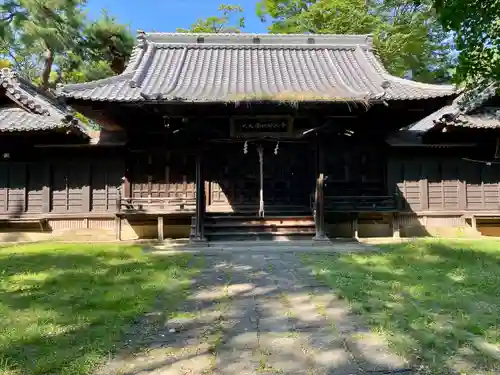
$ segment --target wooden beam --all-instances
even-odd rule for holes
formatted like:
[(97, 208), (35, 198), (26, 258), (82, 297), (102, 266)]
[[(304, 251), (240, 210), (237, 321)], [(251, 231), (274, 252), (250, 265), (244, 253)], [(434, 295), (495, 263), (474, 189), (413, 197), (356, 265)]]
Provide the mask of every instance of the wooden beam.
[(102, 126), (102, 128), (108, 131), (121, 131), (124, 129), (116, 123), (118, 122), (111, 119), (104, 110), (94, 109), (90, 108), (89, 106), (73, 103), (72, 107), (85, 116), (93, 120), (97, 123)]

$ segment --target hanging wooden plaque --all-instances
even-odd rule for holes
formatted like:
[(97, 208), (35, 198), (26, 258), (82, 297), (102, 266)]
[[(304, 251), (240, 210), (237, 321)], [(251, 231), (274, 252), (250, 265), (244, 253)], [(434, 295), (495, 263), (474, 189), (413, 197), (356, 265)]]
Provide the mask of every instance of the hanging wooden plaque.
[(289, 116), (233, 116), (231, 119), (231, 136), (235, 137), (284, 136), (291, 135), (293, 128), (293, 117)]

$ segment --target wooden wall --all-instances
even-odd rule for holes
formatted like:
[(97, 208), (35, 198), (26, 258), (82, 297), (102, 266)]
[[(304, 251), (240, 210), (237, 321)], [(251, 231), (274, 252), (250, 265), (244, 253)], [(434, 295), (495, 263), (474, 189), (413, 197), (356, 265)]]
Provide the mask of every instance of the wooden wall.
[(325, 148), (325, 157), (324, 166), (327, 178), (325, 188), (325, 195), (330, 196), (353, 196), (370, 195), (377, 196), (386, 195), (386, 172), (385, 167), (387, 159), (385, 145), (381, 143), (376, 143), (369, 145), (365, 143), (361, 144), (346, 143), (340, 147), (335, 147)]
[(0, 162), (0, 215), (8, 217), (18, 217), (41, 214), (52, 214), (111, 213), (116, 211), (116, 201), (124, 172), (124, 163), (118, 159), (56, 158), (37, 161), (13, 161), (5, 160)]
[(159, 198), (174, 197), (190, 199), (195, 199), (195, 156), (191, 153), (169, 152), (165, 151), (156, 153), (138, 152), (130, 154), (128, 163), (130, 186), (130, 196), (133, 198)]
[[(128, 158), (111, 150), (94, 155), (88, 150), (75, 155), (67, 150), (60, 150), (58, 155), (41, 155), (0, 160), (0, 217), (36, 216), (42, 214), (56, 215), (103, 214), (111, 216), (116, 210), (116, 201), (127, 165), (131, 184), (130, 191), (132, 197), (181, 197), (195, 199), (194, 169), (194, 155), (187, 153), (175, 153), (152, 156), (131, 153)], [(364, 155), (346, 160), (334, 157), (335, 153), (332, 148), (326, 162), (328, 169), (327, 192), (337, 195), (380, 195), (395, 193), (400, 195), (400, 211), (420, 213), (449, 213), (493, 211), (500, 212), (500, 164), (487, 165), (463, 160), (463, 151), (444, 150), (433, 154), (409, 149), (388, 155), (386, 168), (379, 168), (380, 157)], [(206, 178), (210, 178), (211, 171), (205, 158)], [(219, 163), (215, 166), (220, 169), (225, 167)], [(254, 168), (258, 167), (257, 159)], [(225, 179), (217, 179), (217, 183)]]
[(425, 156), (409, 155), (411, 150), (407, 150), (408, 155), (392, 157), (388, 163), (388, 188), (390, 193), (398, 193), (400, 197), (400, 209), (404, 211), (425, 212), (496, 211), (500, 212), (500, 164), (493, 164), (489, 165), (468, 161), (459, 156), (433, 155)]

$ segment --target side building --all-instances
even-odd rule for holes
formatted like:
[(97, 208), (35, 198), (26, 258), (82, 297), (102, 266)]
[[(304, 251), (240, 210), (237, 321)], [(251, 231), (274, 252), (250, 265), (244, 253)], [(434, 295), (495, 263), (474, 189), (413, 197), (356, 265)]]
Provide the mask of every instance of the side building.
[(402, 224), (406, 229), (406, 235), (447, 235), (470, 234), (499, 235), (500, 225), (500, 99), (496, 94), (497, 86), (493, 84), (488, 87), (475, 90), (459, 96), (453, 102), (410, 126), (388, 136), (387, 141), (391, 148), (391, 157), (388, 162), (388, 170), (393, 172), (388, 176), (388, 184), (401, 196), (399, 209)]
[(93, 131), (83, 123), (57, 97), (39, 89), (9, 69), (1, 69), (0, 77), (0, 241), (34, 240), (43, 239), (69, 228), (78, 229), (88, 228), (95, 229), (94, 236), (101, 230), (106, 233), (113, 228), (118, 192), (123, 176), (123, 151), (116, 143), (98, 132)]
[[(1, 132), (2, 142), (14, 148), (3, 161), (0, 196), (10, 197), (0, 210), (7, 229), (33, 219), (44, 220), (48, 232), (86, 233), (91, 239), (110, 238), (131, 239), (141, 237), (190, 237), (193, 242), (222, 239), (274, 239), (313, 238), (320, 241), (328, 237), (347, 236), (362, 237), (431, 234), (475, 233), (476, 216), (496, 211), (499, 197), (494, 208), (488, 202), (479, 204), (468, 192), (490, 181), (479, 163), (469, 164), (475, 179), (465, 181), (461, 174), (463, 159), (486, 160), (473, 153), (485, 151), (475, 128), (460, 141), (451, 129), (445, 134), (437, 124), (444, 108), (457, 108), (457, 93), (453, 87), (419, 83), (390, 76), (376, 57), (369, 35), (343, 35), (173, 34), (140, 32), (130, 61), (123, 74), (95, 82), (59, 87), (56, 100), (8, 72), (2, 73), (4, 102), (0, 112), (13, 105), (24, 112), (42, 119), (60, 116), (68, 126), (26, 128), (21, 118), (14, 122), (15, 134)], [(97, 134), (90, 132), (70, 115), (62, 100), (103, 127)], [(16, 95), (47, 109), (46, 116), (33, 111), (33, 106), (23, 104)], [(38, 192), (44, 197), (42, 208), (32, 208)], [(469, 115), (462, 108), (449, 119)], [(18, 166), (25, 171), (13, 177)], [(13, 137), (23, 146), (14, 147)]]

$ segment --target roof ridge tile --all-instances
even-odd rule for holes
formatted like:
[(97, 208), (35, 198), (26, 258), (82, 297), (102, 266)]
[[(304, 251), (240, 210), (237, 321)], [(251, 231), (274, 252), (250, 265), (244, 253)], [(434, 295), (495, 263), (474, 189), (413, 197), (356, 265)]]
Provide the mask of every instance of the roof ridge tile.
[(204, 43), (209, 44), (211, 40), (216, 41), (222, 44), (233, 44), (237, 43), (254, 44), (254, 39), (259, 38), (261, 44), (271, 43), (272, 44), (283, 44), (306, 45), (310, 45), (310, 38), (320, 40), (327, 44), (344, 44), (365, 45), (371, 48), (373, 44), (373, 38), (371, 34), (281, 34), (255, 33), (168, 33), (156, 32), (146, 33), (140, 30), (141, 41), (155, 42), (160, 43), (198, 43), (199, 37), (204, 37)]

